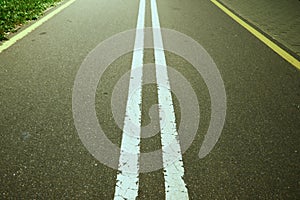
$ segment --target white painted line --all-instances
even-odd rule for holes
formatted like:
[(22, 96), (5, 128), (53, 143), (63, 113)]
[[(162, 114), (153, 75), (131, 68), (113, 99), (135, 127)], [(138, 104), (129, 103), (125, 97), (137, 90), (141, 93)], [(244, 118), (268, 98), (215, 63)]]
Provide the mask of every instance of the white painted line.
[(134, 47), (132, 64), (131, 69), (131, 74), (130, 78), (128, 95), (125, 118), (124, 123), (119, 162), (117, 181), (115, 189), (115, 193), (114, 200), (125, 199), (134, 199), (138, 196), (139, 178), (139, 165), (140, 143), (141, 119), (142, 88), (142, 78), (143, 74), (142, 72), (143, 58), (144, 36), (145, 8), (145, 0), (140, 0), (137, 24), (136, 31), (135, 43)]
[(164, 117), (167, 119), (161, 119), (160, 123), (161, 129), (161, 137), (163, 160), (164, 174), (165, 184), (166, 200), (172, 200), (177, 199), (184, 200), (189, 199), (187, 189), (183, 179), (184, 171), (183, 163), (182, 159), (181, 150), (178, 138), (178, 134), (176, 129), (176, 125), (175, 116), (170, 87), (168, 76), (165, 56), (163, 48), (162, 35), (161, 35), (159, 19), (156, 2), (156, 0), (151, 0), (151, 6), (152, 24), (153, 32), (154, 48), (156, 71), (156, 76), (158, 87), (158, 92), (159, 112), (160, 118)]
[(76, 1), (77, 0), (69, 0), (68, 2), (58, 7), (58, 8), (51, 12), (47, 15), (43, 17), (39, 20), (27, 28), (5, 42), (0, 46), (0, 53), (11, 46), (19, 40), (21, 39), (37, 28), (45, 22), (60, 12), (64, 9), (71, 5), (72, 3)]

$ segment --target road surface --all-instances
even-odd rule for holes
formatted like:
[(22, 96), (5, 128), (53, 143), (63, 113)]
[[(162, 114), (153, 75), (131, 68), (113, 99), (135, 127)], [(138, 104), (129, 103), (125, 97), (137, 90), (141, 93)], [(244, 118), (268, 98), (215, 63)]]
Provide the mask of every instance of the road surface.
[[(97, 65), (99, 69), (105, 69), (96, 87), (94, 109), (99, 123), (107, 138), (118, 147), (135, 155), (127, 160), (138, 166), (130, 167), (130, 172), (122, 178), (122, 162), (118, 169), (110, 166), (93, 156), (84, 142), (75, 117), (74, 107), (85, 105), (86, 101), (74, 102), (74, 92), (78, 74), (87, 55), (100, 44), (115, 35), (128, 30), (133, 30), (137, 27), (139, 12), (143, 18), (141, 27), (157, 27), (150, 1), (145, 1), (145, 13), (141, 11), (140, 1), (104, 0), (76, 0), (75, 2), (6, 50), (0, 54), (0, 105), (1, 109), (0, 122), (0, 193), (1, 199), (115, 199), (121, 198), (154, 199), (299, 199), (300, 177), (299, 137), (300, 131), (300, 71), (290, 64), (224, 13), (210, 1), (206, 0), (156, 0), (159, 27), (174, 30), (187, 36), (203, 47), (200, 58), (210, 57), (220, 73), (226, 93), (226, 117), (222, 132), (214, 148), (203, 158), (199, 158), (199, 151), (210, 126), (213, 111), (211, 98), (218, 98), (222, 94), (210, 91), (208, 84), (195, 67), (180, 55), (167, 51), (144, 49), (143, 56), (138, 56), (141, 49), (129, 52), (116, 58), (109, 66)], [(143, 160), (139, 160), (139, 154), (160, 150), (164, 145), (163, 135), (170, 133), (171, 129), (160, 130), (165, 126), (183, 127), (184, 132), (170, 136), (177, 153), (170, 166), (165, 166), (168, 159), (174, 155), (164, 151), (152, 161), (162, 165), (157, 170), (146, 172), (135, 171), (136, 167), (142, 169), (151, 169), (151, 166), (143, 166)], [(158, 69), (159, 58), (164, 58), (168, 66), (170, 89), (166, 85), (158, 91), (155, 80), (159, 82), (159, 76), (166, 78)], [(185, 78), (196, 97), (199, 111), (190, 105), (191, 93), (182, 85), (179, 76), (171, 76), (172, 69)], [(135, 129), (139, 135), (129, 135), (129, 142), (124, 141), (126, 118), (136, 119)], [(135, 61), (141, 64), (156, 63), (157, 66), (144, 67), (143, 77), (138, 73), (128, 76)], [(151, 80), (133, 95), (128, 95), (131, 84), (140, 77), (145, 84), (147, 77)], [(196, 125), (195, 137), (184, 153), (183, 141), (193, 125)], [(111, 49), (121, 48), (114, 39), (107, 51), (107, 57), (112, 56)], [(120, 158), (101, 152), (93, 152), (99, 156), (109, 158), (118, 162)], [(132, 47), (137, 43), (136, 36), (143, 33), (137, 32), (129, 37)], [(136, 190), (123, 194), (122, 190), (132, 183)], [(148, 41), (159, 41), (160, 31)], [(183, 96), (177, 96), (171, 89), (177, 87)], [(181, 111), (184, 107), (190, 109), (187, 116)], [(164, 104), (168, 104), (166, 111), (160, 112)], [(132, 145), (132, 139), (140, 139), (136, 145)], [(89, 127), (90, 118), (83, 118)], [(119, 111), (118, 123), (114, 111)], [(195, 116), (199, 120), (198, 124), (193, 124)], [(162, 44), (167, 43), (163, 33)], [(173, 164), (177, 166), (175, 173), (172, 168)], [(82, 88), (82, 94), (90, 89)], [(128, 103), (135, 108), (126, 108)], [(172, 116), (177, 120), (171, 122)]]

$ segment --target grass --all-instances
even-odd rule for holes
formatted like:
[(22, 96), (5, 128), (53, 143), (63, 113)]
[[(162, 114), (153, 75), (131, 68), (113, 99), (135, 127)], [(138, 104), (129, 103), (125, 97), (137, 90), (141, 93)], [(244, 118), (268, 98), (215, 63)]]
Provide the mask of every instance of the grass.
[(54, 5), (61, 0), (0, 0), (0, 41), (3, 40), (7, 39), (6, 37), (9, 32), (15, 32), (20, 26), (28, 21), (33, 20), (35, 20), (42, 15), (45, 10), (50, 7)]

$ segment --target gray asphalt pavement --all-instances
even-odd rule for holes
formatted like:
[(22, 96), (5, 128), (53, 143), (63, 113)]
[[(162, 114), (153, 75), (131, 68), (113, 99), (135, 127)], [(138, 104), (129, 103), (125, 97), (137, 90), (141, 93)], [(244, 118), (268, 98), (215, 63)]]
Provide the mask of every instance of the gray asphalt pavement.
[[(211, 107), (209, 91), (203, 79), (191, 64), (181, 57), (170, 52), (166, 52), (167, 65), (178, 71), (188, 80), (198, 99), (200, 114), (199, 127), (192, 144), (183, 155), (185, 173), (184, 178), (190, 199), (300, 199), (300, 193), (300, 122), (300, 72), (234, 21), (208, 0), (157, 0), (158, 11), (161, 27), (175, 30), (189, 36), (203, 46), (217, 65), (225, 85), (227, 100), (226, 120), (222, 133), (214, 149), (203, 160), (198, 157), (199, 150), (210, 123)], [(92, 156), (80, 140), (74, 122), (72, 110), (72, 93), (76, 74), (85, 58), (98, 44), (116, 34), (136, 27), (139, 1), (105, 0), (76, 0), (74, 3), (5, 51), (0, 54), (0, 194), (0, 199), (113, 199), (118, 171), (103, 164)], [(105, 71), (99, 82), (96, 94), (96, 111), (99, 123), (109, 139), (116, 145), (121, 146), (122, 130), (115, 121), (111, 105), (114, 87), (126, 72), (130, 71), (133, 53), (127, 53), (114, 61)], [(140, 173), (138, 199), (165, 199), (163, 168), (153, 172)], [(151, 121), (151, 115), (155, 127), (159, 126), (157, 113), (153, 105), (158, 104), (156, 84), (143, 85), (142, 126), (147, 126)], [(141, 141), (141, 152), (149, 152), (161, 148), (159, 133)], [(173, 101), (178, 127), (181, 118), (180, 99), (173, 94)], [(144, 63), (154, 63), (153, 49), (146, 49), (144, 55)], [(145, 26), (151, 26), (150, 1), (146, 1), (146, 13)], [(125, 114), (126, 95), (124, 101), (120, 101), (120, 112)], [(177, 79), (170, 78), (171, 87), (175, 87)], [(155, 77), (154, 70), (147, 70), (147, 75)], [(125, 80), (124, 91), (128, 90), (129, 78)]]

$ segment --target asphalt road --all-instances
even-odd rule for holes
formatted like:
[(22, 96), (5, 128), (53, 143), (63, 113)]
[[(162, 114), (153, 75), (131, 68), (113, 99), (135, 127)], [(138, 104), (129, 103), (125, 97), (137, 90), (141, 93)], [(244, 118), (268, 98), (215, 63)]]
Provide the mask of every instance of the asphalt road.
[[(211, 100), (206, 83), (193, 66), (181, 57), (170, 52), (165, 52), (167, 64), (184, 76), (191, 86), (197, 97), (201, 116), (196, 135), (186, 152), (182, 155), (185, 173), (183, 178), (187, 188), (189, 199), (300, 199), (300, 138), (300, 72), (225, 14), (208, 0), (157, 0), (158, 12), (161, 27), (176, 30), (194, 39), (208, 52), (218, 68), (226, 88), (227, 106), (225, 124), (221, 135), (216, 145), (208, 155), (201, 159), (197, 155), (209, 127), (211, 111)], [(114, 199), (118, 170), (105, 165), (91, 155), (80, 139), (74, 121), (72, 109), (72, 94), (76, 75), (85, 57), (100, 43), (114, 35), (136, 27), (140, 1), (102, 0), (78, 0), (70, 6), (55, 16), (21, 40), (0, 54), (0, 105), (1, 109), (0, 122), (0, 199)], [(95, 108), (99, 123), (108, 138), (120, 148), (122, 137), (122, 131), (115, 119), (111, 105), (112, 97), (117, 99), (118, 105), (117, 109), (125, 118), (125, 110), (130, 77), (125, 78), (122, 84), (122, 94), (114, 96), (114, 88), (123, 75), (130, 71), (132, 60), (132, 51), (116, 59), (103, 73), (96, 90)], [(164, 199), (166, 193), (163, 168), (155, 171), (139, 174), (138, 199)], [(143, 127), (153, 122), (152, 128), (159, 132), (159, 119), (157, 110), (158, 98), (156, 84), (144, 84), (142, 92), (141, 121)], [(148, 138), (141, 138), (141, 152), (150, 152), (161, 148), (160, 133), (149, 136), (146, 128), (141, 130)], [(173, 94), (173, 102), (178, 127), (182, 116), (180, 98)], [(146, 1), (145, 27), (151, 27), (151, 16), (150, 1)], [(146, 49), (144, 53), (144, 63), (154, 63), (153, 49)], [(154, 68), (147, 68), (147, 76), (155, 77)], [(171, 88), (176, 86), (177, 79), (170, 77)], [(186, 89), (181, 87), (183, 94)], [(114, 48), (119, 48), (117, 43)]]

